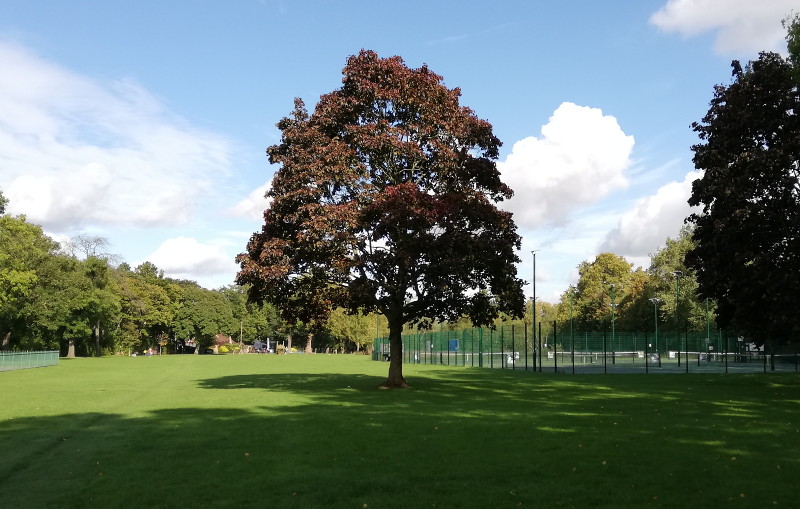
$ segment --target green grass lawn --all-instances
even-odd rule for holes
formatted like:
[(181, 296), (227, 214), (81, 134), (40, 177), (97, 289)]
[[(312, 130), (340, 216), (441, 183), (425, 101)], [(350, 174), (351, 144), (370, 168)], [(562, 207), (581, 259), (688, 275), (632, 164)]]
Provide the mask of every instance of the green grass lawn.
[(340, 507), (344, 508), (503, 507), (800, 507), (800, 376), (793, 374), (699, 375), (553, 375), (471, 368), (406, 365), (405, 371), (411, 390), (377, 390), (389, 366), (363, 356), (251, 355), (247, 356), (182, 356), (62, 360), (58, 367), (0, 373), (0, 505), (4, 507)]

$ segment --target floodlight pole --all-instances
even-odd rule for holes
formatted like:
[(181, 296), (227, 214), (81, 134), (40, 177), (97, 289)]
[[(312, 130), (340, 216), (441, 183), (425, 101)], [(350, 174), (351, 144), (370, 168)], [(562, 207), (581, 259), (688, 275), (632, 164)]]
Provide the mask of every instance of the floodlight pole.
[(573, 299), (575, 288), (571, 285), (569, 289), (570, 316), (570, 324), (571, 346), (571, 351), (572, 373), (575, 374), (575, 346), (574, 333), (573, 310)]
[(611, 339), (612, 351), (614, 347), (615, 333), (615, 284), (611, 282), (610, 286), (611, 292), (611, 303), (612, 325), (612, 337)]
[[(655, 297), (649, 299), (654, 305), (654, 318), (655, 340), (655, 348), (657, 355), (659, 351), (658, 348), (658, 314), (657, 310), (658, 304), (662, 300), (656, 297)], [(660, 353), (659, 355), (659, 367), (661, 367)]]
[(709, 303), (708, 298), (705, 299), (707, 330), (706, 345), (706, 349), (708, 352), (708, 348), (710, 343), (710, 322), (709, 307)]
[[(536, 311), (535, 307), (536, 299), (536, 252), (539, 250), (532, 250), (532, 283), (532, 336), (533, 364), (533, 371), (536, 372), (536, 350), (537, 352), (536, 343)], [(539, 368), (541, 372), (541, 366)]]
[[(675, 275), (676, 286), (675, 287), (676, 294), (675, 313), (675, 324), (676, 336), (678, 340), (678, 351), (679, 349), (678, 361), (679, 367), (681, 362), (680, 355), (680, 325), (678, 313), (679, 305), (679, 279), (682, 274), (682, 271), (677, 270), (672, 273)], [(688, 364), (688, 351), (686, 354), (686, 360)]]

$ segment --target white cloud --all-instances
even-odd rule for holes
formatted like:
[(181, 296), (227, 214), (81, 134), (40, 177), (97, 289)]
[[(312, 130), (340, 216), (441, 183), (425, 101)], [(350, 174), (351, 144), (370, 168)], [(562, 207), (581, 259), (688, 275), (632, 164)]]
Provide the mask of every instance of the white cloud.
[(692, 184), (702, 173), (693, 171), (686, 174), (683, 182), (672, 182), (663, 186), (653, 195), (639, 199), (632, 208), (620, 218), (618, 226), (607, 234), (599, 250), (612, 252), (622, 255), (632, 261), (635, 257), (639, 263), (661, 246), (668, 237), (675, 237), (683, 224), (683, 220), (691, 213), (692, 209), (687, 202), (691, 194)]
[(271, 187), (271, 179), (249, 193), (248, 196), (240, 201), (233, 207), (229, 211), (232, 215), (249, 219), (259, 222), (263, 221), (263, 216), (264, 212), (272, 200), (264, 197)]
[(56, 231), (80, 229), (86, 225), (125, 226), (151, 226), (186, 223), (195, 211), (195, 206), (228, 170), (231, 149), (227, 140), (189, 125), (186, 121), (173, 115), (151, 94), (135, 83), (124, 80), (104, 82), (77, 74), (45, 60), (18, 45), (0, 41), (0, 148), (0, 186), (10, 200), (9, 212), (26, 214), (31, 221)]
[(515, 222), (522, 228), (534, 228), (548, 224), (563, 225), (573, 210), (596, 202), (612, 191), (627, 187), (628, 183), (625, 173), (631, 163), (630, 157), (634, 144), (634, 138), (624, 133), (613, 116), (606, 115), (599, 109), (580, 106), (565, 101), (556, 109), (548, 123), (541, 128), (541, 138), (529, 137), (515, 143), (509, 156), (497, 164), (504, 182), (514, 189), (515, 196), (501, 206), (514, 213)]
[(686, 37), (694, 36), (709, 31), (716, 31), (715, 51), (723, 54), (742, 51), (749, 53), (760, 51), (776, 51), (785, 52), (785, 34), (780, 21), (798, 7), (797, 0), (770, 0), (766, 1), (744, 0), (669, 0), (666, 5), (651, 16), (650, 22), (666, 32), (677, 32)]
[(183, 237), (177, 237), (166, 240), (150, 255), (146, 259), (164, 271), (166, 275), (177, 278), (195, 280), (202, 284), (206, 281), (216, 279), (215, 276), (235, 274), (238, 268), (232, 256), (225, 252), (225, 245), (212, 243), (202, 243), (193, 238)]

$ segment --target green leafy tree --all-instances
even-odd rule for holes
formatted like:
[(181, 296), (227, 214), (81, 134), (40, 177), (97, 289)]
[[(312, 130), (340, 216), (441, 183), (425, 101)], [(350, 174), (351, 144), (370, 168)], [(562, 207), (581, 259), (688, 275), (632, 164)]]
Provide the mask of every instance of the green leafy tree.
[(120, 311), (120, 301), (119, 294), (110, 275), (111, 269), (106, 260), (91, 255), (81, 263), (81, 272), (84, 277), (81, 286), (83, 303), (80, 308), (79, 314), (86, 322), (91, 331), (91, 335), (94, 340), (94, 352), (96, 356), (102, 355), (102, 346), (111, 347), (111, 338), (106, 337), (105, 343), (103, 339), (116, 328)]
[(135, 273), (144, 278), (151, 281), (164, 280), (164, 272), (151, 262), (146, 261), (139, 265), (135, 269)]
[(375, 323), (374, 316), (370, 316), (359, 313), (354, 314), (348, 313), (343, 309), (337, 308), (331, 314), (329, 318), (329, 329), (332, 336), (340, 339), (334, 346), (338, 349), (345, 348), (345, 342), (349, 342), (354, 345), (356, 351), (360, 351), (369, 345), (373, 340), (375, 336)]
[(274, 307), (268, 303), (260, 303), (247, 301), (247, 288), (236, 285), (229, 285), (218, 290), (229, 302), (232, 310), (234, 321), (239, 324), (239, 332), (244, 342), (251, 343), (257, 340), (265, 341), (271, 338), (275, 338), (282, 333), (283, 325)]
[[(702, 141), (693, 147), (695, 167), (703, 171), (703, 176), (694, 182), (689, 204), (703, 209), (687, 218), (694, 226), (695, 248), (688, 253), (687, 264), (696, 271), (700, 297), (717, 300), (717, 318), (721, 327), (736, 331), (759, 343), (769, 340), (796, 341), (800, 333), (796, 310), (800, 295), (800, 98), (792, 64), (775, 53), (763, 53), (743, 69), (737, 61), (733, 62), (733, 82), (727, 86), (717, 86), (708, 112), (701, 122), (692, 125)], [(795, 17), (790, 36), (796, 47), (798, 25)]]
[(619, 301), (617, 322), (619, 329), (625, 331), (645, 331), (651, 329), (653, 322), (653, 309), (652, 304), (649, 300), (650, 296), (650, 286), (651, 278), (647, 271), (640, 270), (636, 270), (631, 273), (629, 280), (626, 285), (624, 293)]
[(48, 269), (58, 250), (58, 244), (44, 234), (41, 227), (27, 222), (24, 216), (1, 215), (0, 220), (0, 340), (3, 348), (31, 345), (33, 331), (30, 325), (31, 303), (35, 301), (35, 291), (51, 284), (53, 280), (49, 276), (58, 277), (57, 271)]
[(262, 230), (253, 235), (245, 253), (236, 259), (242, 265), (236, 281), (250, 285), (250, 299), (273, 301), (287, 320), (323, 324), (333, 307), (340, 306), (354, 312), (380, 312), (388, 319), (391, 355), (386, 387), (404, 387), (401, 334), (405, 323), (429, 324), (431, 320), (453, 320), (466, 313), (476, 325), (488, 324), (502, 311), (519, 316), (523, 313), (522, 281), (515, 276), (520, 240), (510, 213), (499, 210), (495, 204), (513, 194), (501, 180), (495, 164), (500, 144), (489, 123), (476, 117), (470, 109), (459, 105), (460, 89), (446, 89), (441, 78), (425, 66), (410, 70), (399, 57), (381, 59), (374, 52), (364, 51), (348, 59), (341, 88), (321, 97), (311, 116), (298, 98), (293, 115), (278, 122), (283, 140), (268, 149), (270, 162), (280, 165), (268, 194), (272, 199)]
[(48, 348), (59, 348), (63, 355), (71, 357), (91, 354), (88, 348), (91, 331), (86, 321), (80, 316), (85, 300), (83, 289), (86, 283), (85, 278), (81, 272), (79, 262), (73, 258), (61, 255), (53, 255), (40, 268), (40, 276), (42, 283), (34, 288), (24, 310), (26, 322), (36, 334), (43, 338)]
[(0, 215), (4, 214), (9, 201), (4, 195), (0, 189)]
[[(614, 322), (620, 305), (626, 299), (631, 291), (633, 276), (632, 265), (622, 257), (611, 253), (600, 253), (593, 262), (583, 262), (578, 266), (579, 280), (574, 290), (573, 301), (573, 314), (576, 330), (593, 331), (600, 331), (610, 328), (612, 320), (612, 287), (613, 285)], [(566, 293), (562, 298), (562, 302), (570, 297)]]
[(195, 339), (199, 353), (202, 353), (212, 345), (217, 334), (234, 335), (239, 329), (239, 323), (235, 321), (230, 303), (222, 293), (204, 289), (192, 282), (181, 282), (180, 286), (182, 293), (179, 305), (176, 310), (173, 326), (176, 336), (183, 339)]
[(158, 343), (165, 343), (171, 334), (176, 305), (175, 296), (181, 290), (175, 288), (174, 283), (154, 275), (158, 272), (133, 272), (118, 269), (115, 273), (117, 287), (120, 296), (121, 310), (119, 330), (117, 337), (117, 347), (119, 351), (137, 351), (142, 348), (149, 348)]
[[(668, 238), (662, 248), (652, 255), (649, 269), (650, 279), (648, 298), (658, 298), (659, 319), (666, 330), (681, 331), (701, 331), (707, 329), (706, 299), (699, 296), (696, 270), (685, 262), (686, 257), (696, 246), (691, 225), (684, 225), (676, 239)], [(653, 305), (651, 301), (650, 306), (650, 320), (653, 320)], [(714, 308), (712, 300), (710, 307)]]

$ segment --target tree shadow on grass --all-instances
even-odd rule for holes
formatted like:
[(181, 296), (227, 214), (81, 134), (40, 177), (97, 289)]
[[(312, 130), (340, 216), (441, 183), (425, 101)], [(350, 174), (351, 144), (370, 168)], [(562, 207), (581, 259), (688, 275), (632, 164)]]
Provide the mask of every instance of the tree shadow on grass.
[[(688, 378), (680, 396), (674, 385), (662, 390), (646, 377), (608, 380), (604, 377), (535, 377), (531, 374), (452, 369), (415, 372), (412, 390), (377, 391), (381, 377), (330, 373), (261, 374), (216, 377), (197, 381), (198, 387), (216, 402), (213, 408), (156, 409), (137, 417), (108, 413), (92, 413), (0, 420), (0, 490), (4, 507), (350, 507), (498, 507), (511, 506), (571, 507), (716, 506), (745, 494), (748, 500), (791, 506), (795, 501), (792, 491), (775, 487), (794, 486), (798, 452), (795, 423), (781, 427), (787, 412), (796, 411), (796, 382), (777, 388), (770, 405), (763, 405), (763, 394), (743, 386), (721, 386), (719, 392), (704, 390), (701, 397), (691, 398), (707, 382)], [(725, 391), (738, 388), (737, 405), (718, 406)], [(770, 480), (751, 474), (768, 470)]]

